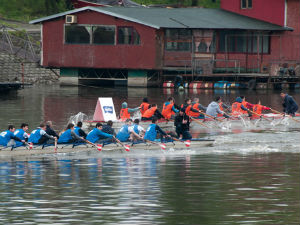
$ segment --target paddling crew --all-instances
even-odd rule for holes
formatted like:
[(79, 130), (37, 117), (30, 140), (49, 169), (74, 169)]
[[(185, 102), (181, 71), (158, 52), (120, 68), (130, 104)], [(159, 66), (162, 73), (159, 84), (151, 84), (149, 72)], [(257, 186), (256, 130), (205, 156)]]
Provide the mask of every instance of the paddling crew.
[(46, 133), (46, 125), (43, 123), (41, 123), (39, 127), (31, 132), (30, 136), (28, 140), (29, 143), (38, 144), (53, 144), (56, 139), (57, 141), (57, 137), (55, 137)]
[(221, 102), (221, 97), (219, 96), (218, 95), (215, 99), (215, 101), (213, 101), (209, 104), (207, 108), (206, 113), (207, 114), (215, 118), (220, 114), (224, 116), (225, 118), (229, 118), (229, 117), (226, 113), (221, 110), (220, 109), (219, 103)]
[(161, 136), (161, 141), (163, 136), (168, 137), (172, 137), (169, 135), (160, 128), (157, 124), (158, 124), (158, 120), (157, 118), (153, 118), (152, 120), (152, 124), (149, 125), (146, 131), (144, 138), (145, 140), (154, 141), (156, 139), (158, 132)]
[[(254, 105), (249, 103), (248, 101), (247, 103), (245, 96), (240, 96), (240, 97), (242, 100), (242, 104), (245, 108), (249, 109), (253, 109), (253, 107)], [(246, 112), (245, 110), (241, 112), (244, 114), (248, 114), (247, 113), (250, 115), (248, 109)]]
[(150, 106), (152, 107), (147, 110), (146, 111), (143, 115), (141, 119), (143, 121), (151, 120), (155, 117), (159, 119), (163, 118), (163, 116), (159, 111), (157, 108), (157, 104), (153, 104)]
[(115, 130), (112, 128), (113, 124), (113, 123), (110, 119), (105, 126), (104, 124), (102, 130), (104, 132), (115, 136), (116, 135)]
[(18, 141), (22, 143), (25, 143), (25, 140), (22, 140), (19, 138), (14, 134), (15, 130), (15, 127), (13, 125), (9, 125), (7, 130), (0, 133), (0, 145), (7, 147), (14, 146), (16, 145), (15, 141)]
[(169, 97), (167, 101), (163, 104), (163, 107), (162, 114), (165, 119), (168, 120), (172, 119), (172, 117), (174, 118), (175, 113), (178, 113), (179, 111), (180, 110), (176, 109), (175, 104), (175, 99), (173, 97)]
[(259, 99), (258, 103), (253, 106), (253, 112), (254, 112), (252, 116), (252, 119), (256, 119), (261, 117), (262, 115), (262, 111), (265, 110), (271, 110), (271, 108), (261, 105), (261, 101)]
[(61, 134), (58, 140), (58, 143), (73, 143), (77, 141), (83, 141), (84, 139), (85, 138), (81, 137), (75, 133), (75, 131), (74, 124), (70, 123), (67, 126), (66, 130)]
[(293, 116), (295, 116), (296, 111), (298, 110), (298, 106), (294, 99), (293, 98), (293, 97), (285, 93), (281, 93), (280, 96), (281, 96), (283, 100), (283, 105), (282, 103), (283, 108), (283, 112), (286, 114)]
[(111, 141), (111, 140), (114, 136), (111, 134), (106, 133), (102, 131), (102, 127), (103, 127), (101, 123), (97, 123), (95, 128), (89, 132), (86, 138), (89, 142), (96, 143), (101, 143), (105, 141)]
[(190, 123), (189, 116), (185, 114), (185, 113), (184, 109), (181, 109), (179, 113), (175, 118), (174, 124), (176, 128), (176, 132), (179, 139), (181, 134), (182, 135), (182, 139), (187, 140), (192, 138), (192, 137), (189, 131), (189, 127)]
[[(25, 132), (28, 130), (28, 124), (26, 123), (22, 123), (20, 129), (15, 130), (14, 135), (20, 139), (20, 140), (24, 140), (26, 142), (28, 140), (29, 136), (30, 135)], [(18, 147), (23, 146), (24, 144), (23, 142), (17, 141), (16, 140), (15, 146)]]
[[(224, 112), (227, 111), (225, 112), (230, 112), (230, 106), (227, 105), (223, 103), (222, 98), (221, 98), (219, 102), (220, 110)], [(218, 114), (218, 116), (222, 116), (222, 114)]]
[(146, 96), (143, 100), (142, 104), (140, 106), (140, 111), (143, 118), (143, 115), (148, 108), (149, 110), (150, 104), (148, 103), (148, 99)]
[[(194, 101), (192, 103), (192, 108), (199, 111), (206, 111), (207, 109), (207, 107), (202, 106), (199, 102), (199, 98), (194, 98)], [(204, 118), (204, 115), (199, 112), (190, 111), (189, 116), (193, 117), (194, 118), (199, 119)]]
[(58, 139), (59, 137), (59, 135), (55, 132), (53, 128), (53, 124), (52, 121), (47, 121), (46, 124), (46, 130), (45, 130), (48, 135), (55, 137)]
[(81, 121), (78, 122), (76, 127), (74, 127), (75, 129), (74, 130), (75, 134), (79, 136), (84, 138), (85, 139), (87, 135), (82, 129), (82, 125), (83, 125)]
[(244, 101), (239, 97), (237, 97), (235, 102), (232, 105), (232, 113), (234, 116), (238, 116), (243, 114), (244, 111), (248, 111), (248, 109), (242, 105), (242, 101)]
[(120, 129), (116, 136), (116, 138), (122, 142), (124, 142), (132, 140), (132, 136), (134, 136), (138, 139), (141, 139), (141, 137), (135, 132), (133, 127), (132, 125), (132, 121), (131, 119), (127, 119), (125, 123)]
[(140, 109), (140, 107), (132, 108), (128, 108), (128, 104), (125, 102), (122, 103), (122, 108), (120, 112), (120, 119), (123, 121), (127, 120), (125, 119), (130, 119), (130, 113), (136, 112), (136, 111)]
[(194, 108), (192, 108), (191, 102), (192, 102), (190, 98), (186, 98), (188, 99), (185, 99), (185, 103), (181, 105), (181, 109), (185, 109), (184, 110), (187, 115), (191, 115), (190, 114), (191, 111), (196, 113), (200, 113), (198, 112), (200, 111)]

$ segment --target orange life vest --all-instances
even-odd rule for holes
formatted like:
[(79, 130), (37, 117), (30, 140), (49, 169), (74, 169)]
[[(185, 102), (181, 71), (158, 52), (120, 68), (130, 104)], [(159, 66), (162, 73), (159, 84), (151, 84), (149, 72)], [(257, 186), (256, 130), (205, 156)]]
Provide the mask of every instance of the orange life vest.
[(259, 104), (255, 104), (253, 107), (253, 112), (256, 112), (254, 113), (259, 114), (257, 115), (253, 114), (252, 117), (253, 118), (259, 118), (259, 116), (257, 116), (262, 114), (263, 106)]
[[(199, 117), (200, 115), (200, 113), (195, 113), (197, 112), (190, 111), (189, 114), (189, 116), (194, 117)], [(196, 104), (193, 104), (192, 108), (198, 110), (199, 110), (198, 105), (199, 107), (199, 103), (194, 103)]]
[(235, 101), (232, 105), (232, 114), (235, 115), (241, 115), (243, 110), (241, 109), (242, 103), (236, 102)]
[(143, 118), (143, 115), (147, 109), (149, 109), (150, 104), (145, 102), (143, 102), (140, 106), (140, 111)]
[(126, 119), (130, 119), (130, 113), (128, 112), (128, 108), (122, 108), (120, 112), (120, 119), (125, 121)]
[(172, 109), (172, 106), (173, 108), (174, 104), (168, 104), (167, 106), (165, 102), (163, 105), (162, 116), (163, 114), (164, 118), (169, 120), (171, 117), (171, 116), (175, 114)]
[(143, 117), (147, 118), (151, 118), (154, 114), (157, 109), (157, 107), (152, 107), (149, 109), (147, 109), (143, 115)]
[[(223, 106), (223, 102), (220, 102), (219, 105), (220, 110), (223, 111), (224, 111)], [(220, 117), (224, 115), (223, 114), (219, 114), (216, 116)]]
[[(185, 110), (185, 114), (189, 116), (192, 106), (193, 105), (188, 105)], [(181, 107), (182, 109), (184, 105), (182, 103)]]

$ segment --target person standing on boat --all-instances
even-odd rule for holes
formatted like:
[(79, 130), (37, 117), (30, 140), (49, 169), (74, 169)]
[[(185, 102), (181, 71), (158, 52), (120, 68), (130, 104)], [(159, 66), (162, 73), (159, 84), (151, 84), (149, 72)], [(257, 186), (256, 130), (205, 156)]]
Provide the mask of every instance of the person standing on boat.
[(261, 105), (261, 101), (259, 100), (256, 105), (255, 103), (253, 106), (253, 112), (254, 112), (251, 118), (253, 119), (257, 119), (261, 117), (262, 115), (262, 111), (265, 110), (271, 110), (271, 108)]
[(181, 109), (178, 115), (175, 116), (175, 119), (174, 124), (176, 128), (176, 132), (179, 139), (182, 134), (182, 139), (187, 140), (192, 138), (192, 137), (189, 131), (190, 120), (188, 115), (186, 115), (184, 109)]
[(15, 127), (13, 125), (9, 125), (7, 130), (0, 133), (0, 145), (7, 147), (14, 146), (15, 146), (16, 143), (14, 142), (17, 141), (23, 143), (23, 144), (26, 143), (25, 140), (22, 140), (19, 138), (14, 134), (15, 130)]
[(85, 132), (85, 131), (82, 130), (82, 125), (83, 125), (81, 121), (80, 120), (77, 124), (77, 125), (74, 130), (75, 134), (79, 136), (84, 138), (85, 139), (87, 135)]
[[(29, 136), (30, 135), (25, 132), (29, 129), (27, 128), (29, 128), (27, 123), (22, 123), (20, 129), (15, 130), (14, 135), (20, 139), (20, 140), (24, 140), (26, 142), (28, 140)], [(17, 141), (16, 141), (15, 145), (16, 147), (23, 146), (24, 144), (23, 142)]]
[(101, 143), (105, 141), (110, 141), (115, 137), (111, 134), (106, 133), (102, 131), (103, 126), (102, 125), (101, 123), (97, 123), (95, 128), (89, 132), (86, 138), (86, 140), (92, 143)]
[(158, 123), (158, 119), (153, 117), (152, 122), (148, 127), (145, 134), (144, 138), (145, 140), (154, 141), (156, 139), (158, 132), (161, 136), (161, 141), (163, 137), (172, 137), (169, 135), (164, 131), (157, 125)]
[[(199, 102), (199, 98), (194, 98), (193, 102), (192, 103), (192, 109), (193, 109), (200, 111), (204, 111), (204, 113), (207, 109), (207, 107), (202, 106)], [(189, 117), (190, 116), (196, 119), (202, 119), (204, 118), (203, 114), (202, 114), (199, 112), (190, 111), (189, 113)]]
[(115, 136), (116, 135), (115, 130), (112, 128), (113, 124), (113, 123), (110, 119), (105, 126), (104, 124), (102, 130), (104, 132)]
[(137, 111), (141, 108), (140, 107), (132, 108), (128, 108), (128, 106), (127, 102), (123, 102), (122, 104), (122, 108), (120, 112), (120, 118), (123, 122), (124, 121), (128, 119), (130, 119), (130, 113), (132, 113)]
[(148, 99), (146, 96), (143, 100), (142, 104), (140, 106), (140, 110), (142, 118), (143, 116), (143, 115), (146, 111), (147, 110), (150, 108), (150, 104), (148, 103)]
[(58, 140), (58, 143), (62, 144), (62, 143), (66, 144), (67, 143), (73, 143), (77, 141), (80, 142), (84, 140), (84, 138), (76, 134), (75, 130), (74, 125), (73, 123), (69, 123), (67, 126), (66, 130), (61, 134)]
[(144, 116), (140, 119), (143, 121), (151, 120), (155, 117), (159, 119), (163, 118), (163, 116), (159, 111), (157, 107), (157, 104), (153, 104), (150, 106), (152, 107), (147, 110), (146, 111), (143, 115)]
[(219, 96), (218, 95), (215, 99), (215, 101), (213, 101), (209, 104), (207, 108), (206, 113), (207, 114), (215, 118), (220, 114), (224, 116), (225, 118), (229, 118), (229, 116), (224, 112), (220, 110), (220, 106), (219, 104), (221, 101), (221, 97)]
[(138, 139), (141, 139), (141, 136), (140, 136), (135, 132), (133, 127), (132, 126), (132, 119), (127, 119), (124, 125), (122, 126), (117, 134), (116, 138), (120, 140), (121, 142), (132, 141), (132, 138), (133, 136)]
[(46, 133), (51, 136), (56, 137), (58, 140), (59, 136), (56, 132), (55, 132), (53, 128), (53, 124), (52, 121), (47, 121), (46, 124)]
[(28, 140), (29, 143), (38, 144), (53, 144), (57, 138), (57, 137), (50, 135), (46, 133), (46, 125), (43, 123), (41, 123), (39, 127), (31, 132), (31, 133)]
[(162, 114), (165, 119), (168, 120), (172, 119), (172, 117), (174, 118), (175, 113), (178, 113), (179, 111), (180, 110), (176, 109), (175, 104), (175, 99), (173, 97), (169, 97), (167, 101), (163, 104), (163, 107)]
[(298, 110), (298, 106), (296, 102), (293, 98), (293, 97), (285, 93), (281, 93), (280, 96), (281, 96), (283, 100), (283, 105), (282, 103), (283, 108), (283, 112), (286, 114), (293, 116), (295, 116), (296, 111)]
[(239, 116), (245, 113), (244, 112), (244, 111), (248, 111), (248, 109), (244, 106), (242, 104), (243, 100), (239, 97), (237, 97), (234, 103), (233, 102), (231, 109), (232, 107), (232, 114), (235, 116)]

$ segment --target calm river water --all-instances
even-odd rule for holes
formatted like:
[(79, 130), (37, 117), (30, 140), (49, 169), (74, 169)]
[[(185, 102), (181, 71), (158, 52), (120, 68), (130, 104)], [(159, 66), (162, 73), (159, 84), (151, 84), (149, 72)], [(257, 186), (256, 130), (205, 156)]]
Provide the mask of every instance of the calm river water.
[[(62, 154), (37, 156), (22, 159), (0, 158), (0, 224), (155, 224), (171, 224), (232, 225), (236, 224), (255, 225), (300, 225), (300, 126), (291, 128), (284, 128), (269, 130), (250, 130), (246, 132), (213, 132), (202, 135), (215, 139), (214, 147), (176, 151), (128, 153), (111, 153), (95, 152), (87, 154)], [(205, 90), (198, 92), (185, 92), (175, 93), (164, 89), (81, 88), (50, 86), (39, 86), (24, 89), (14, 94), (0, 96), (0, 127), (3, 131), (11, 122), (17, 126), (23, 122), (29, 122), (31, 131), (42, 121), (53, 120), (57, 131), (64, 128), (70, 116), (82, 112), (92, 117), (98, 97), (112, 96), (118, 112), (121, 102), (127, 101), (130, 108), (139, 105), (143, 96), (148, 96), (149, 100), (160, 105), (169, 96), (173, 95), (180, 104), (187, 96), (200, 98), (205, 106), (218, 94), (228, 103), (240, 95), (246, 95), (251, 103), (260, 99), (262, 103), (275, 109), (281, 109), (281, 100), (278, 92), (268, 91), (255, 92), (241, 91), (233, 91), (229, 92)], [(289, 92), (300, 103), (299, 91)]]

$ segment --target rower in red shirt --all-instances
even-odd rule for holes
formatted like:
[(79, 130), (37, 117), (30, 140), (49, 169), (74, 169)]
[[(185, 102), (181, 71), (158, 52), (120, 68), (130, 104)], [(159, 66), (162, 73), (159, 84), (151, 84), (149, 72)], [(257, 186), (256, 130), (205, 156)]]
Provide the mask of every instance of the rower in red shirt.
[(258, 103), (253, 106), (253, 112), (256, 113), (252, 115), (252, 119), (255, 119), (260, 118), (261, 114), (262, 116), (262, 111), (265, 110), (271, 110), (271, 108), (261, 105), (261, 101), (259, 99)]

